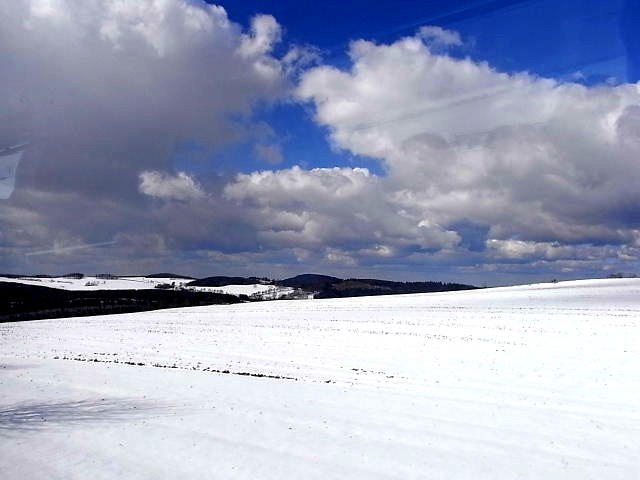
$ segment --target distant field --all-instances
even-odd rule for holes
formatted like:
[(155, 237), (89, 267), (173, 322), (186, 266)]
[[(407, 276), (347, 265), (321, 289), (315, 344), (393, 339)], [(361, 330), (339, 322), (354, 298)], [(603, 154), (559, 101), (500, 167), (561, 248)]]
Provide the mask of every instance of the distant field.
[(323, 300), (269, 302), (199, 307), (117, 315), (0, 324), (0, 470), (2, 478), (363, 478), (423, 478), (640, 479), (640, 279), (582, 281), (456, 292)]
[[(87, 276), (78, 279), (61, 277), (46, 278), (30, 277), (11, 278), (0, 276), (0, 282), (20, 283), (25, 285), (46, 287), (70, 291), (126, 290), (141, 290), (154, 289), (160, 285), (173, 285), (178, 288), (184, 286), (194, 280), (180, 277), (121, 277), (109, 279)], [(256, 293), (263, 293), (276, 287), (269, 285), (254, 284), (250, 285), (227, 285), (216, 287), (193, 287), (193, 291), (204, 292), (213, 292), (237, 295), (243, 294), (250, 295)], [(281, 288), (283, 294), (293, 289)]]

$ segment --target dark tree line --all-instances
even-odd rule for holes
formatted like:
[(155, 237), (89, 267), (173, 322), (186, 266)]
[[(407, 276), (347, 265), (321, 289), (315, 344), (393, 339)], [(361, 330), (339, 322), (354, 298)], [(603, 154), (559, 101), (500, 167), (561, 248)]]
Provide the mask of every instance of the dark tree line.
[(234, 295), (170, 290), (109, 290), (87, 291), (68, 291), (38, 286), (23, 285), (18, 283), (2, 282), (0, 286), (0, 322), (5, 322), (40, 319), (136, 312), (160, 309), (207, 305), (240, 303), (241, 299)]

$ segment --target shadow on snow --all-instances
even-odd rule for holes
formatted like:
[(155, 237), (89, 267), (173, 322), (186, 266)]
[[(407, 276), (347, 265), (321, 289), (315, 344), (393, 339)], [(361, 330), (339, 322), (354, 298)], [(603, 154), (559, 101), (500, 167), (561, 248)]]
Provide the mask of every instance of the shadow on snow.
[(93, 400), (58, 402), (44, 402), (40, 403), (24, 402), (0, 408), (0, 434), (6, 434), (15, 431), (36, 431), (53, 427), (72, 426), (89, 423), (104, 424), (115, 422), (125, 422), (148, 416), (153, 413), (158, 414), (166, 409), (164, 407), (139, 400), (127, 399), (97, 399)]

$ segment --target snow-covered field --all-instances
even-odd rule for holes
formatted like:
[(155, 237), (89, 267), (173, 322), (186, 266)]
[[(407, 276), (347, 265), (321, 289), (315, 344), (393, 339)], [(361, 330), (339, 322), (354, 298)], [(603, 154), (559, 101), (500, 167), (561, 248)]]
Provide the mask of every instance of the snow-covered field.
[(251, 478), (369, 478), (640, 479), (640, 279), (581, 281), (450, 293), (308, 301), (285, 301), (179, 309), (110, 316), (0, 324), (0, 478)]
[(253, 284), (249, 285), (229, 285), (218, 287), (205, 287), (197, 286), (188, 288), (195, 291), (202, 292), (227, 293), (227, 294), (238, 295), (257, 296), (261, 298), (272, 299), (280, 298), (281, 296), (291, 294), (294, 290), (293, 288), (264, 284)]
[(116, 290), (130, 290), (151, 289), (155, 288), (157, 284), (171, 284), (173, 281), (177, 287), (191, 281), (183, 278), (157, 278), (135, 277), (120, 277), (112, 279), (105, 279), (92, 276), (86, 276), (80, 279), (61, 277), (48, 278), (28, 277), (12, 278), (4, 277), (0, 277), (0, 282), (10, 282), (74, 291)]
[[(174, 285), (178, 288), (183, 287), (192, 280), (182, 278), (157, 278), (135, 277), (120, 277), (113, 279), (106, 279), (89, 276), (79, 279), (61, 277), (47, 278), (28, 277), (14, 278), (0, 277), (0, 282), (11, 282), (74, 291), (119, 290), (131, 290), (154, 289), (157, 285), (164, 284)], [(292, 288), (270, 285), (254, 284), (252, 285), (230, 285), (218, 287), (187, 287), (193, 291), (223, 293), (234, 295), (255, 295), (267, 298), (277, 298), (294, 292)]]

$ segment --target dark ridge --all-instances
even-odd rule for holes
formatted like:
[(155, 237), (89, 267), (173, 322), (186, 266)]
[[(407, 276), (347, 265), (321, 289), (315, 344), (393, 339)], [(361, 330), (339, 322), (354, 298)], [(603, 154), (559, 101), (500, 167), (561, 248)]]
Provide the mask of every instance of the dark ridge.
[(194, 280), (194, 277), (187, 276), (175, 274), (173, 273), (164, 272), (160, 273), (156, 273), (144, 276), (146, 277), (144, 278), (174, 278), (179, 279)]
[(62, 275), (62, 278), (75, 279), (82, 279), (86, 276), (82, 273), (78, 272), (72, 272), (74, 273), (69, 273)]
[(315, 274), (304, 274), (277, 282), (278, 285), (302, 289), (315, 293), (315, 298), (331, 298), (395, 294), (426, 293), (474, 289), (474, 286), (454, 283), (432, 282), (402, 282), (373, 279), (362, 279), (352, 278), (343, 280), (335, 277)]
[(212, 276), (190, 282), (185, 286), (196, 286), (219, 287), (230, 285), (250, 285), (262, 283), (273, 283), (267, 279), (254, 277), (240, 277), (218, 276)]
[(79, 316), (102, 315), (194, 306), (241, 303), (241, 299), (233, 295), (213, 293), (153, 289), (143, 290), (119, 290), (73, 291), (62, 290), (40, 286), (32, 286), (9, 282), (0, 282), (0, 322), (6, 322)]
[(314, 298), (333, 298), (363, 296), (401, 294), (427, 293), (476, 289), (476, 287), (469, 285), (454, 283), (435, 282), (431, 281), (427, 282), (401, 282), (372, 279), (346, 279), (333, 283), (327, 288), (318, 292)]
[(317, 274), (302, 274), (294, 277), (288, 278), (277, 282), (278, 285), (312, 291), (320, 291), (325, 290), (333, 284), (342, 280), (336, 277)]

